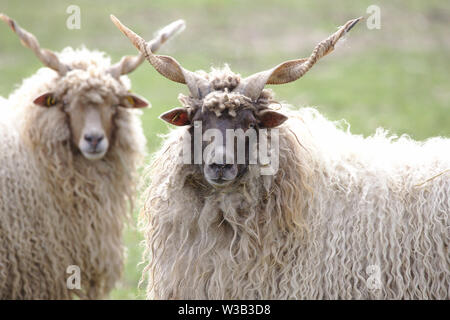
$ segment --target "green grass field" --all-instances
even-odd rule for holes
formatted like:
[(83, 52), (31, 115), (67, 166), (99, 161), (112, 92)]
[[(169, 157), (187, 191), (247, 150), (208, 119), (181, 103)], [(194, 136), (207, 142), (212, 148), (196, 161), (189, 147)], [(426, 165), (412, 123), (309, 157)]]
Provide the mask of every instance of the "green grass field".
[[(187, 24), (185, 32), (162, 48), (161, 53), (173, 55), (185, 67), (192, 70), (223, 66), (225, 62), (244, 76), (269, 68), (285, 60), (308, 56), (316, 44), (335, 31), (337, 27), (352, 18), (365, 15), (368, 6), (374, 4), (381, 8), (381, 29), (369, 30), (364, 21), (354, 28), (334, 52), (322, 60), (305, 76), (296, 82), (282, 86), (272, 86), (279, 100), (298, 106), (315, 106), (331, 120), (347, 119), (353, 133), (371, 135), (377, 127), (383, 127), (396, 134), (407, 134), (416, 139), (424, 139), (435, 135), (450, 136), (450, 39), (449, 35), (450, 5), (442, 0), (422, 1), (316, 1), (298, 0), (276, 1), (210, 1), (204, 0), (184, 1), (178, 0), (128, 1), (25, 1), (3, 0), (0, 9), (37, 36), (42, 46), (58, 51), (67, 46), (77, 47), (84, 45), (89, 48), (104, 51), (116, 62), (123, 54), (135, 54), (136, 50), (108, 19), (112, 12), (127, 25), (149, 40), (158, 28), (176, 19), (183, 18)], [(187, 93), (187, 88), (162, 77), (146, 63), (130, 75), (133, 91), (151, 100), (152, 108), (144, 111), (143, 122), (150, 152), (156, 151), (160, 142), (159, 134), (168, 131), (168, 126), (156, 117), (163, 111), (178, 105), (177, 96), (180, 92)], [(23, 48), (15, 35), (4, 25), (0, 25), (0, 95), (7, 97), (22, 80), (32, 74), (41, 66), (30, 50)], [(143, 291), (137, 288), (142, 266), (138, 266), (142, 250), (139, 243), (143, 238), (133, 225), (124, 232), (128, 255), (123, 280), (109, 297), (115, 299), (130, 299), (143, 298)], [(69, 30), (66, 26), (66, 8), (73, 3), (81, 8), (81, 30)]]

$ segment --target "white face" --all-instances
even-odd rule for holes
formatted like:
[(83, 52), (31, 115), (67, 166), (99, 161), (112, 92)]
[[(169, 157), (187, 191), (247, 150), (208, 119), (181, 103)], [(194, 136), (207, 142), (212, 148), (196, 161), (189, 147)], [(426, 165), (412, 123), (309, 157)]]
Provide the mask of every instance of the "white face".
[(97, 160), (102, 158), (108, 150), (109, 144), (108, 136), (103, 128), (102, 121), (100, 113), (98, 109), (93, 107), (90, 107), (85, 110), (84, 122), (79, 139), (78, 146), (84, 157), (90, 160)]

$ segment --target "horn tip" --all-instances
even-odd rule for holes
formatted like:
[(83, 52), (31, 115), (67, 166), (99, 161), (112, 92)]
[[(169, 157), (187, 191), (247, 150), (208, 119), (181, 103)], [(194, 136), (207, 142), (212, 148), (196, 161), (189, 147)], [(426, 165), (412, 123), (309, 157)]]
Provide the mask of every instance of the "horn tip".
[(175, 24), (178, 26), (185, 28), (186, 24), (185, 20), (183, 19), (179, 19), (175, 21)]
[(347, 27), (346, 32), (349, 32), (359, 21), (363, 19), (362, 15), (361, 17), (351, 20), (351, 22), (349, 26)]
[(16, 30), (16, 25), (15, 21), (5, 14), (4, 13), (0, 13), (0, 20), (4, 21), (5, 23), (9, 25), (11, 29), (15, 32)]
[(186, 24), (185, 20), (181, 19), (177, 20), (172, 24), (176, 27), (173, 29), (175, 29), (177, 33), (179, 33), (185, 30), (186, 26)]
[(115, 24), (117, 28), (125, 34), (125, 29), (126, 29), (125, 27), (117, 17), (112, 14), (110, 16), (111, 21)]
[(145, 47), (145, 40), (138, 35), (133, 31), (121, 23), (115, 16), (111, 14), (110, 17), (112, 21), (115, 25), (132, 43), (138, 50), (142, 52), (144, 50), (146, 50), (142, 48)]
[(3, 13), (0, 13), (0, 19), (5, 22), (8, 23), (12, 20), (10, 17)]
[(117, 25), (117, 23), (121, 23), (120, 22), (113, 14), (110, 14), (110, 18), (113, 23)]
[(110, 18), (111, 20), (114, 24), (120, 31), (126, 35), (127, 35), (126, 31), (127, 31), (125, 26), (121, 23), (119, 19), (117, 18), (112, 14), (111, 13)]
[[(168, 36), (167, 37), (175, 35), (183, 31), (184, 31), (185, 27), (186, 27), (185, 22), (184, 20), (180, 19), (178, 20), (177, 20), (164, 27), (157, 32), (157, 34), (164, 36)], [(166, 40), (168, 39), (163, 39)]]

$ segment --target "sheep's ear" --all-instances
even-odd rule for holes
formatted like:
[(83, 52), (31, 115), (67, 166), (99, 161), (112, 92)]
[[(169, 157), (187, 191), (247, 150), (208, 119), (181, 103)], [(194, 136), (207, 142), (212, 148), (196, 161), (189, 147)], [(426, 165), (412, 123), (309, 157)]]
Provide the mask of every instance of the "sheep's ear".
[(179, 126), (183, 126), (191, 124), (190, 123), (190, 121), (188, 112), (186, 108), (176, 108), (160, 115), (160, 119), (161, 119), (173, 125)]
[(37, 105), (44, 107), (50, 107), (56, 105), (58, 101), (57, 100), (52, 93), (46, 93), (36, 98), (33, 102), (34, 103)]
[(131, 108), (141, 108), (145, 107), (149, 105), (148, 101), (142, 97), (139, 96), (134, 94), (127, 94), (129, 95), (124, 96), (124, 103), (122, 103), (123, 106)]
[(260, 112), (259, 111), (258, 117), (257, 115), (259, 122), (260, 126), (264, 128), (273, 128), (278, 126), (285, 122), (288, 118), (284, 115), (278, 112), (271, 110), (264, 110)]

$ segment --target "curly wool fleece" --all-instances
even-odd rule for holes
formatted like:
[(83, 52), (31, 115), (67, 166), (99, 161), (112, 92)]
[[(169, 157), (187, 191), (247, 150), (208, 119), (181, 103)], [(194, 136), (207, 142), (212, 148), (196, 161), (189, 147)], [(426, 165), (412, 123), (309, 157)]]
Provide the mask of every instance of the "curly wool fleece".
[[(137, 112), (119, 107), (114, 120), (115, 129), (114, 138), (104, 159), (93, 162), (85, 159), (71, 143), (70, 132), (66, 114), (61, 107), (42, 108), (32, 104), (34, 98), (50, 90), (70, 100), (76, 96), (86, 99), (115, 99), (117, 94), (125, 93), (130, 87), (128, 78), (123, 76), (119, 82), (103, 72), (111, 62), (101, 53), (82, 50), (65, 49), (60, 56), (62, 61), (76, 68), (63, 78), (51, 69), (43, 68), (25, 81), (0, 108), (0, 299), (68, 299), (78, 296), (82, 298), (102, 298), (112, 289), (120, 277), (123, 268), (124, 250), (122, 242), (122, 231), (135, 191), (135, 171), (145, 152), (145, 139)], [(71, 265), (79, 266), (81, 273), (81, 289), (70, 289), (66, 282), (71, 273), (66, 272)]]
[[(275, 176), (260, 176), (258, 165), (249, 165), (249, 172), (228, 189), (217, 190), (208, 186), (197, 166), (182, 164), (182, 138), (187, 128), (179, 128), (170, 132), (147, 172), (151, 181), (145, 195), (146, 199), (140, 222), (145, 233), (146, 250), (143, 258), (147, 263), (142, 280), (148, 280), (147, 297), (159, 299), (448, 299), (450, 284), (449, 226), (450, 200), (450, 173), (438, 175), (450, 169), (450, 139), (434, 138), (424, 142), (416, 142), (405, 136), (398, 138), (389, 136), (382, 130), (367, 138), (352, 134), (327, 120), (311, 107), (290, 113), (290, 119), (280, 127), (280, 168)], [(185, 104), (196, 101), (183, 98)]]
[(251, 99), (238, 92), (233, 92), (241, 80), (241, 76), (232, 72), (227, 64), (223, 68), (219, 69), (213, 68), (209, 74), (201, 70), (196, 72), (209, 81), (212, 91), (206, 95), (202, 100), (181, 94), (178, 97), (181, 104), (188, 110), (189, 114), (194, 114), (196, 110), (201, 109), (203, 113), (206, 110), (214, 112), (217, 117), (221, 116), (225, 110), (230, 116), (235, 117), (238, 110), (248, 108), (258, 111), (269, 108), (271, 104), (277, 103), (274, 99), (274, 95), (271, 89), (264, 89), (261, 93), (259, 98), (256, 104), (251, 101)]

